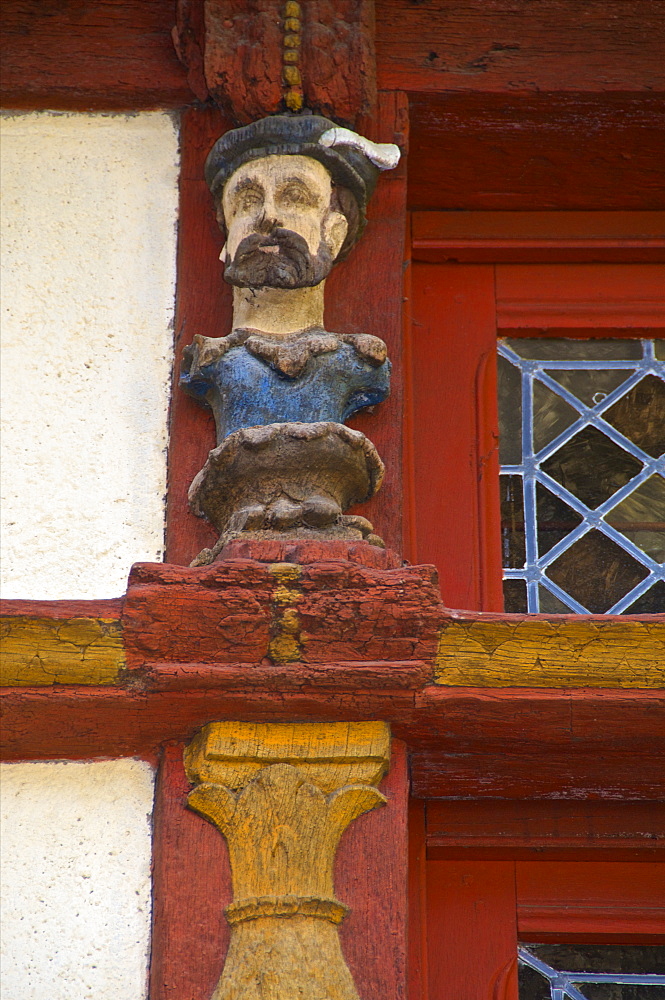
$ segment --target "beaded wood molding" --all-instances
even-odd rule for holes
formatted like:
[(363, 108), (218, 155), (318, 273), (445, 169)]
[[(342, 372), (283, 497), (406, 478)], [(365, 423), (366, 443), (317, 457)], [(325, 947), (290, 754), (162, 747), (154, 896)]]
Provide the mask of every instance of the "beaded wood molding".
[(333, 864), (340, 837), (349, 824), (360, 815), (387, 802), (376, 786), (388, 769), (390, 746), (389, 727), (383, 722), (267, 724), (222, 722), (206, 725), (184, 752), (187, 778), (197, 785), (188, 797), (188, 806), (214, 824), (227, 839), (235, 897), (225, 911), (232, 933), (223, 974), (210, 1000), (249, 1000), (260, 993), (274, 1000), (324, 996), (329, 1000), (358, 1000), (358, 995), (341, 950), (337, 929), (349, 909), (334, 897)]

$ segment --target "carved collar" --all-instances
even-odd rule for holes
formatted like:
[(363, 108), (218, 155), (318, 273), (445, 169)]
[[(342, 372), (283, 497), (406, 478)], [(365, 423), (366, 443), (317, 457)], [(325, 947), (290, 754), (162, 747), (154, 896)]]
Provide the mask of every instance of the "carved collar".
[(351, 346), (360, 357), (374, 367), (378, 367), (385, 362), (387, 354), (386, 345), (380, 338), (365, 334), (337, 334), (316, 328), (304, 331), (288, 338), (273, 338), (259, 331), (248, 329), (239, 329), (222, 338), (212, 338), (196, 335), (191, 346), (185, 352), (186, 362), (191, 363), (190, 371), (212, 364), (233, 348), (243, 346), (254, 356), (288, 378), (296, 378), (301, 375), (310, 359), (320, 354), (336, 351), (345, 343)]

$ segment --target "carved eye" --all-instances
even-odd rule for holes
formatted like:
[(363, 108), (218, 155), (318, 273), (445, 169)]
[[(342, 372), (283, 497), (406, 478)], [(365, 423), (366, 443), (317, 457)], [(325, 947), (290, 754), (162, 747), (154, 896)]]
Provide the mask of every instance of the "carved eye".
[(291, 183), (284, 188), (280, 193), (280, 201), (287, 205), (295, 205), (312, 206), (316, 203), (310, 192), (301, 184)]
[(263, 201), (262, 193), (254, 188), (247, 188), (238, 193), (237, 200), (237, 211), (245, 213), (254, 210), (262, 205)]

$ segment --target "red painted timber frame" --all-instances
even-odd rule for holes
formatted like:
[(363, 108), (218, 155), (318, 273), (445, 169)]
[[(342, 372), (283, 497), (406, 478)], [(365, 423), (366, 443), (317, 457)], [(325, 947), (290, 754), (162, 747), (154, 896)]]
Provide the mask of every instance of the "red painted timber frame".
[[(396, 736), (409, 741), (414, 787), (422, 795), (459, 796), (441, 804), (410, 803), (411, 998), (487, 997), (514, 997), (514, 928), (543, 937), (543, 896), (528, 895), (529, 886), (548, 887), (546, 905), (566, 914), (570, 899), (555, 893), (572, 858), (629, 860), (622, 851), (652, 859), (655, 799), (662, 798), (662, 699), (657, 692), (440, 690), (304, 691), (258, 698), (256, 691), (171, 691), (149, 696), (126, 688), (8, 691), (8, 728), (14, 758), (135, 754), (148, 756), (166, 740), (156, 802), (153, 995), (179, 997), (206, 995), (191, 976), (198, 962), (209, 990), (216, 979), (223, 933), (219, 909), (228, 885), (222, 837), (183, 807), (182, 742), (210, 718), (388, 718)], [(661, 12), (648, 0), (611, 0), (593, 0), (587, 18), (566, 22), (565, 1), (544, 0), (540, 17), (482, 0), (421, 6), (388, 0), (378, 6), (379, 86), (410, 92), (413, 149), (408, 202), (415, 209), (572, 211), (665, 208), (658, 167), (665, 155), (657, 77), (663, 67)], [(45, 16), (39, 5), (7, 0), (3, 21), (10, 34), (2, 94), (7, 107), (86, 109), (183, 108), (195, 99), (169, 39), (174, 15), (172, 3), (113, 0), (104, 4), (62, 5)], [(180, 346), (194, 331), (215, 334), (229, 321), (228, 299), (214, 262), (219, 242), (199, 166), (222, 121), (217, 112), (196, 108), (184, 113), (178, 332)], [(396, 337), (394, 296), (384, 331), (381, 267), (399, 268), (405, 198), (403, 174), (374, 210), (389, 217), (363, 258), (364, 280), (338, 285), (356, 299), (335, 324), (363, 315), (366, 330)], [(184, 484), (201, 463), (192, 432), (212, 438), (202, 410), (185, 414), (190, 401), (174, 395), (168, 558), (183, 563), (211, 537), (204, 524), (190, 521), (185, 538)], [(423, 451), (413, 455), (414, 427), (438, 449), (442, 440), (417, 418), (423, 375), (404, 366), (406, 392), (412, 408), (405, 416), (405, 500), (414, 512)], [(346, 894), (367, 920), (370, 894), (358, 881), (376, 879), (396, 906), (404, 859), (398, 859), (394, 885), (355, 860), (358, 842), (346, 841), (340, 858), (355, 881)], [(492, 516), (476, 530), (468, 513), (482, 504), (482, 485), (475, 481), (468, 509), (456, 498), (462, 537), (449, 539), (458, 559), (468, 543), (477, 566), (492, 549)], [(438, 536), (446, 593), (463, 595), (459, 605), (498, 607), (496, 581), (490, 570), (472, 587), (449, 561)], [(366, 925), (346, 925), (346, 946), (359, 984), (375, 1000), (402, 995), (362, 963)], [(25, 602), (26, 615), (119, 617), (120, 602)], [(453, 457), (467, 486), (480, 461), (482, 483), (491, 484), (493, 441), (479, 432), (477, 444)], [(452, 941), (461, 922), (470, 933), (456, 941), (474, 960), (460, 966), (426, 929), (426, 914), (449, 921)], [(563, 784), (580, 799), (602, 794), (643, 801), (587, 804), (590, 814), (571, 822), (579, 803), (557, 802)], [(397, 545), (396, 491), (377, 512), (378, 527)], [(465, 801), (479, 794), (478, 773), (484, 773), (484, 794), (501, 797), (503, 840), (496, 835), (496, 805)], [(405, 530), (405, 552), (415, 561), (424, 519), (414, 517)], [(485, 427), (483, 409), (465, 404), (454, 418), (468, 429)], [(452, 313), (474, 337), (471, 309), (450, 293)], [(380, 425), (380, 410), (366, 427), (385, 453), (391, 424)], [(381, 841), (379, 827), (368, 837), (369, 816), (357, 825), (361, 853)], [(486, 413), (491, 413), (491, 359), (480, 382)], [(429, 46), (432, 34), (446, 42), (445, 60)], [(621, 31), (605, 31), (608, 14), (624, 19)], [(469, 361), (462, 367), (466, 386), (479, 385)], [(452, 899), (441, 894), (442, 882), (458, 888)], [(491, 935), (502, 917), (510, 932)], [(524, 901), (514, 917), (518, 880)], [(531, 860), (547, 847), (552, 862)], [(635, 869), (624, 868), (627, 893)], [(480, 278), (480, 303), (490, 307)], [(483, 888), (472, 898), (469, 878)], [(390, 294), (402, 294), (398, 278)], [(404, 110), (404, 97), (390, 99)]]
[(410, 1000), (436, 1000), (447, 995), (466, 1000), (517, 1000), (516, 952), (518, 942), (554, 942), (654, 944), (665, 943), (665, 867), (662, 860), (665, 841), (665, 804), (572, 802), (426, 801), (412, 800), (410, 808)]

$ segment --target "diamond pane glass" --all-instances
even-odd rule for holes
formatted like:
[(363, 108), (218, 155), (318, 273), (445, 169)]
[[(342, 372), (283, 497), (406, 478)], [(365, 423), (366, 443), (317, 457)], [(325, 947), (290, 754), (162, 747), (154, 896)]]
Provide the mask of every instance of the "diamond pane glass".
[(648, 375), (605, 412), (605, 419), (616, 429), (649, 455), (655, 458), (665, 453), (665, 382), (653, 375)]
[(552, 1000), (555, 996), (564, 998), (571, 997), (584, 1000), (665, 1000), (665, 947), (650, 945), (530, 944), (519, 948), (519, 1000)]
[(631, 614), (659, 614), (665, 612), (665, 582), (658, 581), (644, 593), (633, 603), (626, 609), (626, 613)]
[(540, 585), (538, 589), (539, 591), (540, 611), (544, 613), (561, 614), (570, 614), (571, 610), (570, 606), (554, 595), (544, 586)]
[(526, 585), (524, 581), (520, 579), (507, 579), (503, 581), (504, 608), (507, 613), (527, 613), (527, 598)]
[(571, 425), (575, 422), (579, 415), (578, 411), (547, 386), (534, 379), (533, 392), (533, 444), (535, 452), (539, 452)]
[(599, 531), (591, 531), (573, 544), (547, 568), (546, 576), (593, 614), (605, 613), (648, 575), (648, 570), (617, 544)]
[(624, 500), (614, 507), (607, 517), (607, 521), (627, 537), (641, 550), (646, 553), (659, 563), (665, 563), (665, 478), (660, 475), (653, 475), (639, 486)]
[(521, 461), (522, 447), (522, 415), (521, 392), (521, 371), (499, 355), (498, 362), (498, 380), (499, 420), (502, 431), (499, 447), (499, 460), (502, 465), (517, 464)]
[(583, 517), (569, 506), (539, 483), (536, 483), (536, 510), (538, 555), (544, 555), (555, 545), (563, 539), (583, 521)]
[(526, 556), (525, 548), (523, 492), (521, 476), (500, 476), (501, 518), (501, 523), (503, 558), (503, 565), (510, 568), (524, 567)]
[(505, 342), (520, 358), (538, 360), (579, 360), (586, 363), (599, 361), (641, 359), (643, 354), (641, 341), (629, 339), (595, 339), (591, 340), (534, 338), (509, 338)]
[(600, 340), (533, 338), (511, 338), (499, 342), (499, 386), (502, 536), (506, 610), (547, 613), (650, 613), (662, 602), (665, 572), (665, 342), (623, 338)]
[(558, 383), (587, 406), (592, 407), (599, 405), (632, 374), (634, 370), (551, 370), (546, 370), (547, 375)]
[(541, 464), (541, 468), (569, 492), (582, 501), (589, 508), (595, 509), (637, 475), (642, 469), (642, 463), (594, 427), (586, 427), (555, 452), (553, 456)]

